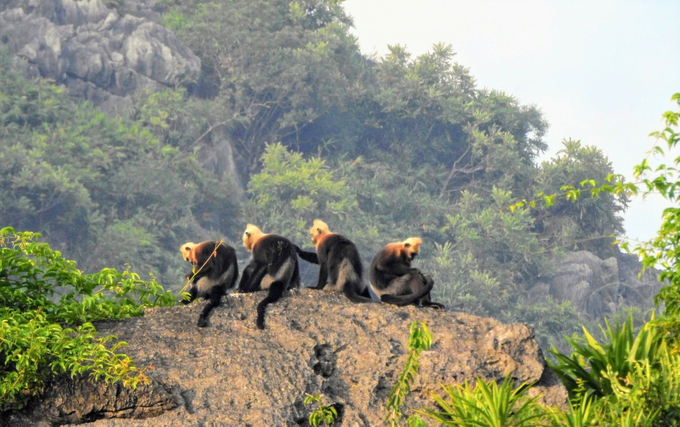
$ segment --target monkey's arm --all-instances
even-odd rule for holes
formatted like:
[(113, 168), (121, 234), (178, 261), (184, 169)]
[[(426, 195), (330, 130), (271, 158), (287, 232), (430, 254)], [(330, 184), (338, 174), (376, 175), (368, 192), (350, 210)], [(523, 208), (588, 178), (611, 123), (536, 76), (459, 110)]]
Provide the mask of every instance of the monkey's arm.
[(384, 274), (393, 276), (398, 277), (411, 273), (415, 271), (420, 271), (418, 269), (412, 268), (407, 264), (402, 261), (398, 260), (381, 260), (376, 264), (376, 268)]
[(295, 248), (297, 253), (299, 257), (309, 263), (315, 264), (319, 264), (319, 260), (317, 254), (313, 252), (308, 252), (303, 250), (295, 244)]
[(319, 270), (319, 276), (317, 281), (317, 285), (313, 288), (320, 290), (324, 289), (327, 283), (328, 277), (328, 254), (322, 246), (318, 252)]

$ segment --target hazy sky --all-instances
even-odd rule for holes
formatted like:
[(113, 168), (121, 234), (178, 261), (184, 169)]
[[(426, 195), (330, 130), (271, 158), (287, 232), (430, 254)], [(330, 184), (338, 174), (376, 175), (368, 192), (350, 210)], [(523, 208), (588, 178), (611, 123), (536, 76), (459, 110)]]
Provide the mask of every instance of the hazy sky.
[[(570, 138), (599, 147), (612, 163), (615, 171), (632, 179), (632, 167), (641, 160), (655, 141), (647, 134), (662, 128), (661, 113), (676, 109), (670, 99), (672, 94), (680, 91), (680, 0), (618, 1), (583, 0), (345, 0), (345, 11), (355, 19), (353, 33), (357, 36), (363, 53), (385, 55), (388, 43), (405, 45), (414, 56), (429, 51), (435, 42), (450, 43), (457, 54), (455, 60), (470, 69), (479, 86), (500, 90), (516, 97), (521, 103), (539, 106), (550, 124), (546, 138), (549, 148), (544, 158), (549, 158), (559, 150), (563, 139)], [(662, 199), (634, 200), (625, 217), (627, 236), (646, 240), (654, 235), (661, 221)]]

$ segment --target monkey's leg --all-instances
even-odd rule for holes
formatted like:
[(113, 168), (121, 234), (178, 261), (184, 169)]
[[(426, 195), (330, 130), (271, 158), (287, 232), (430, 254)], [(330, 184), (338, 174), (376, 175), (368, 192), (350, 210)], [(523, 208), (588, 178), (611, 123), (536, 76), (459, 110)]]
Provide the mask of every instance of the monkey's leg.
[(207, 319), (213, 309), (219, 305), (221, 301), (222, 296), (224, 292), (224, 285), (216, 285), (211, 288), (207, 304), (202, 311), (199, 317), (197, 324), (198, 327), (203, 327), (207, 326)]
[[(381, 301), (400, 306), (408, 305), (416, 303), (430, 292), (434, 281), (424, 284), (419, 271), (416, 270), (395, 279), (388, 285), (387, 291), (381, 295)], [(411, 291), (416, 288), (416, 292)]]
[[(416, 288), (412, 287), (412, 292), (416, 292), (423, 288), (428, 287), (431, 283), (433, 286), (434, 282), (431, 276), (425, 273), (420, 272), (420, 277), (421, 281), (419, 284), (411, 282), (412, 285), (416, 285)], [(428, 307), (436, 309), (445, 309), (445, 305), (431, 301), (431, 292), (428, 292), (418, 303), (424, 307)]]

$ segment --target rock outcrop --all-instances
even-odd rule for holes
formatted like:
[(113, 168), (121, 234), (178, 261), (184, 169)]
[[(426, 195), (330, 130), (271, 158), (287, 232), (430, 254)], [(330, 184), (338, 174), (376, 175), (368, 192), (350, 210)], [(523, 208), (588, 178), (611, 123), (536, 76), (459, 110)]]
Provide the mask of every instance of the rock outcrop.
[[(267, 327), (263, 332), (255, 328), (255, 308), (263, 293), (229, 295), (211, 317), (208, 328), (196, 328), (195, 323), (204, 303), (181, 307), (149, 310), (143, 317), (116, 322), (101, 322), (96, 326), (102, 334), (113, 334), (130, 345), (124, 350), (143, 368), (147, 368), (152, 383), (133, 392), (123, 392), (115, 386), (74, 385), (59, 383), (32, 404), (29, 412), (12, 415), (13, 425), (36, 423), (53, 424), (95, 420), (92, 426), (307, 426), (307, 418), (311, 410), (302, 404), (306, 394), (321, 393), (328, 404), (334, 404), (341, 414), (340, 426), (378, 426), (383, 424), (386, 399), (407, 358), (409, 324), (413, 321), (426, 321), (433, 335), (433, 346), (420, 355), (421, 368), (407, 401), (406, 413), (423, 406), (433, 407), (429, 392), (441, 393), (440, 385), (478, 378), (499, 379), (510, 373), (516, 382), (538, 383), (530, 392), (543, 394), (548, 404), (565, 404), (566, 391), (546, 365), (532, 331), (522, 324), (504, 325), (495, 320), (457, 313), (410, 307), (401, 308), (379, 304), (352, 304), (344, 296), (311, 290), (293, 292), (268, 308)], [(111, 398), (116, 390), (123, 396), (121, 402)]]
[(602, 260), (592, 253), (585, 251), (567, 253), (553, 261), (553, 274), (535, 285), (530, 294), (534, 300), (541, 300), (550, 296), (559, 302), (568, 300), (579, 310), (594, 319), (601, 319), (605, 316), (609, 316), (628, 306), (635, 306), (644, 311), (654, 308), (653, 298), (664, 284), (656, 279), (658, 272), (653, 270), (646, 270), (639, 278), (638, 275), (641, 270), (641, 264), (634, 255), (622, 254)]
[[(109, 8), (100, 0), (0, 0), (0, 45), (15, 55), (26, 76), (46, 78), (66, 87), (72, 97), (79, 101), (88, 101), (104, 112), (119, 117), (129, 116), (133, 103), (132, 94), (141, 89), (153, 92), (163, 87), (173, 87), (184, 84), (191, 86), (200, 77), (201, 61), (191, 50), (181, 44), (173, 33), (161, 25), (161, 14), (168, 6), (157, 0), (127, 0), (114, 3), (117, 8)], [(219, 176), (228, 176), (235, 182), (237, 191), (244, 188), (238, 177), (232, 145), (219, 125), (213, 132), (209, 132), (199, 146), (198, 157), (200, 162)]]
[(152, 11), (137, 4), (140, 16), (126, 14), (122, 17), (113, 9), (109, 9), (99, 0), (11, 0), (7, 2), (0, 2), (0, 45), (28, 63), (28, 73), (51, 79), (66, 86), (74, 97), (90, 101), (105, 111), (123, 114), (132, 105), (128, 95), (141, 88), (155, 90), (163, 85), (170, 86), (197, 79), (200, 72), (201, 61), (192, 51), (181, 45), (173, 33), (144, 15), (152, 15)]

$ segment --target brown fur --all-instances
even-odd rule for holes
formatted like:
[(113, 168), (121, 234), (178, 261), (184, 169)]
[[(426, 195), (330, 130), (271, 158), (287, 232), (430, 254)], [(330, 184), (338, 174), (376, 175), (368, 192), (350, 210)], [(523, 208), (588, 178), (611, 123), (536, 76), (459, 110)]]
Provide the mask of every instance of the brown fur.
[(319, 268), (319, 276), (315, 289), (330, 291), (343, 292), (354, 303), (373, 302), (363, 281), (363, 269), (360, 256), (355, 244), (345, 237), (330, 231), (327, 224), (317, 218), (310, 229), (311, 240), (317, 251)]
[(328, 238), (335, 234), (336, 233), (328, 233), (317, 237), (315, 244), (317, 250), (321, 247)]
[(258, 304), (256, 324), (259, 329), (264, 329), (266, 308), (270, 304), (279, 300), (286, 290), (300, 287), (300, 278), (297, 254), (301, 250), (286, 238), (273, 234), (265, 234), (256, 225), (248, 224), (243, 234), (243, 245), (252, 255), (252, 259), (246, 267), (241, 278), (238, 288), (240, 292), (252, 292), (267, 289), (267, 296)]
[(209, 300), (200, 315), (197, 325), (204, 328), (207, 324), (207, 319), (212, 310), (220, 304), (222, 296), (235, 286), (238, 275), (238, 264), (235, 249), (221, 241), (206, 241), (198, 244), (188, 242), (180, 246), (180, 250), (185, 260), (191, 262), (193, 266), (192, 271), (184, 276), (189, 280), (188, 287), (189, 299), (181, 301), (185, 304), (193, 301), (197, 298), (203, 298)]
[(413, 254), (419, 254), (419, 247), (422, 243), (422, 239), (415, 237), (411, 237), (401, 242), (397, 242), (388, 244), (384, 247), (384, 250), (387, 255), (392, 255), (396, 257), (404, 257), (409, 260), (413, 258)]
[(199, 262), (197, 254), (203, 253), (206, 249), (206, 245), (211, 245), (212, 252), (212, 256), (216, 256), (216, 247), (214, 242), (207, 241), (197, 244), (190, 242), (181, 245), (180, 250), (185, 260), (195, 265), (200, 269), (201, 265), (197, 265)]

